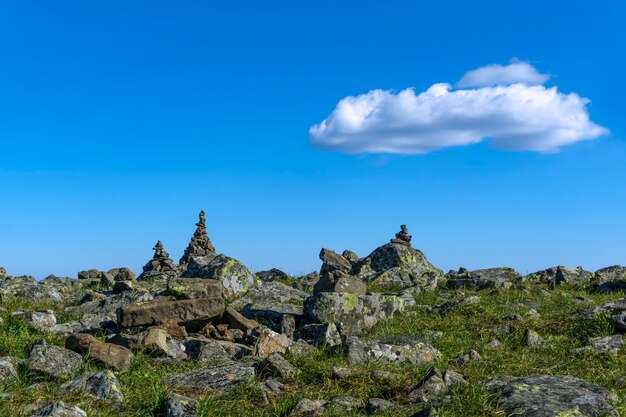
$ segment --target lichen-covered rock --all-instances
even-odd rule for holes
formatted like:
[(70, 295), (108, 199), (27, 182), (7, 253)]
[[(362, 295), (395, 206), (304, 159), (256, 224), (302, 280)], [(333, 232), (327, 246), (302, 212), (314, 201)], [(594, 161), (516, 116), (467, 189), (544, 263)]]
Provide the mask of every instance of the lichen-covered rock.
[(234, 362), (208, 368), (204, 368), (180, 374), (176, 374), (169, 377), (165, 381), (168, 386), (196, 392), (217, 394), (218, 395), (226, 393), (234, 389), (240, 384), (252, 381), (255, 375), (255, 368), (253, 364), (242, 362)]
[(258, 279), (250, 270), (237, 260), (221, 254), (210, 254), (202, 257), (194, 256), (192, 257), (183, 276), (191, 278), (202, 278), (220, 280), (223, 286), (224, 297), (231, 298), (236, 298), (246, 293), (251, 287), (257, 283)]
[(305, 304), (305, 314), (313, 323), (335, 323), (338, 329), (342, 335), (356, 335), (361, 334), (374, 325), (381, 319), (391, 316), (397, 312), (404, 311), (404, 302), (402, 298), (393, 295), (373, 294), (359, 296), (347, 293), (322, 293), (308, 299)]
[(289, 415), (289, 417), (313, 417), (320, 416), (324, 412), (324, 408), (329, 402), (325, 400), (310, 400), (305, 398), (300, 400), (292, 410)]
[(333, 323), (323, 323), (321, 324), (307, 324), (296, 330), (293, 337), (294, 341), (303, 340), (314, 346), (321, 346), (334, 347), (342, 344), (342, 340), (335, 324)]
[(378, 360), (393, 363), (399, 363), (408, 362), (414, 364), (420, 364), (431, 363), (437, 360), (441, 355), (437, 349), (430, 345), (428, 340), (422, 338), (409, 336), (391, 336), (374, 340), (363, 340), (356, 337), (348, 337), (344, 344), (344, 350), (348, 359), (349, 363), (354, 364), (365, 362), (371, 360)]
[(78, 407), (61, 401), (56, 401), (44, 404), (35, 411), (30, 417), (87, 417), (87, 413)]
[(446, 288), (450, 289), (465, 288), (470, 288), (478, 290), (493, 288), (508, 288), (521, 279), (521, 275), (515, 270), (511, 268), (501, 267), (499, 268), (493, 268), (469, 271), (464, 268), (460, 268), (457, 272), (451, 272), (446, 275)]
[(271, 354), (260, 363), (259, 370), (261, 375), (267, 375), (286, 378), (292, 377), (300, 373), (301, 371), (295, 367), (280, 354), (280, 353), (276, 352)]
[(112, 276), (114, 281), (131, 281), (135, 279), (135, 273), (131, 270), (130, 269), (125, 267), (120, 267), (122, 268), (115, 268), (108, 271), (107, 272), (108, 274)]
[(30, 371), (34, 371), (54, 378), (60, 378), (78, 371), (81, 367), (82, 363), (82, 357), (78, 354), (70, 350), (51, 345), (50, 346), (43, 340), (30, 346), (28, 353), (28, 357), (26, 361), (26, 366)]
[(198, 338), (190, 338), (183, 341), (186, 349), (186, 352), (190, 359), (203, 363), (220, 363), (227, 362), (233, 359), (226, 351), (218, 341), (210, 339)]
[(133, 355), (128, 348), (114, 344), (109, 343), (105, 343), (88, 334), (77, 334), (67, 337), (65, 344), (66, 348), (82, 355), (88, 355), (92, 359), (114, 369), (124, 370), (129, 368)]
[(322, 273), (320, 279), (314, 286), (313, 291), (314, 295), (324, 292), (337, 292), (348, 293), (358, 295), (365, 295), (367, 291), (366, 284), (362, 281), (343, 272), (339, 271), (335, 271), (333, 272), (326, 272)]
[(420, 383), (410, 391), (407, 397), (410, 402), (416, 402), (429, 403), (446, 392), (448, 390), (442, 374), (437, 368), (432, 368)]
[(591, 352), (591, 353), (604, 354), (616, 355), (619, 351), (623, 349), (624, 345), (623, 337), (620, 333), (616, 335), (609, 336), (603, 337), (597, 337), (589, 339), (589, 345), (579, 348), (572, 350), (572, 353)]
[(249, 319), (270, 321), (279, 325), (284, 315), (297, 316), (303, 316), (303, 302), (307, 294), (302, 291), (278, 282), (270, 282), (253, 286), (244, 296), (233, 301), (229, 306), (236, 310)]
[(626, 266), (616, 265), (607, 267), (597, 270), (594, 274), (597, 281), (613, 281), (626, 280)]
[(323, 263), (321, 269), (320, 274), (327, 272), (333, 272), (337, 271), (347, 273), (351, 271), (352, 267), (352, 263), (341, 255), (338, 254), (330, 249), (322, 248), (320, 252), (319, 257)]
[(164, 407), (165, 417), (197, 417), (197, 401), (189, 397), (184, 396), (176, 394), (169, 394), (166, 398), (164, 403)]
[(88, 394), (99, 400), (107, 400), (120, 405), (124, 400), (124, 396), (121, 385), (113, 372), (109, 370), (99, 372), (84, 374), (69, 382), (61, 385), (61, 391), (74, 392), (83, 392)]
[(193, 299), (209, 297), (222, 297), (223, 291), (222, 283), (217, 280), (197, 278), (187, 278), (173, 277), (168, 280), (165, 295), (171, 295), (179, 299)]
[(526, 329), (524, 335), (524, 341), (527, 346), (531, 348), (536, 348), (546, 346), (547, 342), (535, 331), (531, 329)]
[(263, 328), (258, 335), (253, 351), (255, 356), (261, 358), (265, 358), (276, 352), (281, 353), (285, 353), (286, 349), (292, 344), (292, 340), (285, 335), (275, 332), (268, 328)]
[(44, 332), (51, 331), (57, 322), (56, 316), (52, 310), (29, 311), (23, 310), (19, 310), (12, 313), (10, 317), (12, 321), (23, 323), (28, 329)]
[(0, 267), (0, 279), (3, 279), (8, 277), (9, 276), (5, 268), (4, 267)]
[(17, 380), (18, 376), (17, 372), (13, 363), (10, 361), (0, 357), (0, 386), (9, 384)]
[(354, 275), (365, 281), (372, 281), (382, 285), (389, 284), (404, 287), (410, 287), (417, 286), (423, 289), (434, 289), (439, 279), (443, 276), (443, 272), (432, 265), (421, 251), (405, 244), (389, 243), (376, 249), (369, 255), (361, 260), (353, 269)]
[(568, 416), (596, 417), (619, 416), (617, 412), (609, 403), (618, 400), (617, 396), (606, 389), (589, 383), (583, 380), (566, 376), (555, 376), (539, 375), (526, 377), (512, 377), (504, 376), (487, 381), (484, 385), (486, 390), (495, 393), (499, 396), (499, 408), (508, 415), (513, 415), (523, 417), (543, 417), (547, 416), (564, 417)]
[(255, 274), (261, 281), (266, 282), (270, 282), (280, 280), (286, 280), (290, 278), (288, 274), (287, 274), (281, 270), (276, 268), (272, 268), (272, 269), (264, 271), (260, 271)]
[(593, 275), (590, 271), (586, 271), (581, 267), (574, 268), (562, 266), (557, 266), (532, 273), (522, 278), (523, 281), (537, 282), (538, 283), (547, 284), (551, 287), (562, 284), (567, 284), (571, 285), (588, 283), (592, 281)]

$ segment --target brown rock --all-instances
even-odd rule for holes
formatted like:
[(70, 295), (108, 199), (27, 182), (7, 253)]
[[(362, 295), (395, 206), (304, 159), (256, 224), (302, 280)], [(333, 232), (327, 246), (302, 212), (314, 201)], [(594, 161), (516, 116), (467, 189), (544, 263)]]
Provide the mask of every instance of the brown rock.
[(230, 329), (238, 329), (244, 331), (250, 330), (259, 326), (260, 324), (256, 321), (245, 317), (241, 314), (231, 307), (227, 307), (222, 317), (221, 322), (227, 324)]
[(319, 256), (323, 263), (321, 270), (321, 272), (331, 272), (336, 271), (349, 272), (352, 268), (352, 264), (347, 259), (333, 251), (328, 249), (323, 248), (320, 252)]
[(153, 249), (155, 253), (152, 259), (143, 267), (143, 271), (146, 272), (154, 271), (161, 272), (176, 272), (177, 268), (174, 266), (173, 262), (169, 257), (168, 251), (165, 251), (164, 247), (161, 241), (158, 241)]
[(313, 291), (315, 295), (321, 292), (342, 292), (357, 295), (365, 295), (367, 291), (366, 284), (362, 281), (343, 272), (339, 271), (332, 272), (323, 272), (320, 279), (314, 286)]
[(158, 355), (168, 355), (169, 349), (167, 343), (167, 339), (168, 333), (161, 328), (151, 327), (147, 332), (142, 341), (142, 345), (146, 348), (151, 352)]
[(223, 292), (223, 287), (222, 282), (218, 280), (198, 278), (182, 278), (174, 277), (169, 279), (167, 285), (167, 293), (181, 299), (191, 299), (207, 297), (221, 297)]
[(294, 342), (285, 335), (275, 332), (268, 328), (264, 328), (260, 333), (254, 348), (254, 355), (264, 359), (274, 352), (285, 353), (286, 349)]
[(165, 323), (154, 327), (159, 328), (165, 330), (171, 337), (175, 339), (180, 340), (184, 339), (188, 337), (185, 327), (181, 326), (173, 319), (168, 319)]
[(132, 353), (128, 348), (113, 344), (105, 343), (88, 334), (77, 334), (67, 337), (65, 344), (66, 348), (82, 355), (89, 354), (90, 357), (100, 362), (109, 367), (121, 370), (127, 369), (133, 357)]
[(152, 326), (166, 323), (170, 319), (190, 330), (200, 329), (212, 320), (220, 317), (223, 313), (225, 308), (224, 299), (220, 297), (209, 297), (200, 299), (167, 301), (161, 300), (142, 303), (125, 305), (117, 310), (119, 325), (123, 328), (142, 326)]
[(408, 230), (406, 226), (407, 225), (401, 225), (401, 231), (395, 234), (395, 239), (391, 239), (390, 243), (395, 243), (400, 244), (411, 247), (411, 243), (412, 236), (408, 234)]

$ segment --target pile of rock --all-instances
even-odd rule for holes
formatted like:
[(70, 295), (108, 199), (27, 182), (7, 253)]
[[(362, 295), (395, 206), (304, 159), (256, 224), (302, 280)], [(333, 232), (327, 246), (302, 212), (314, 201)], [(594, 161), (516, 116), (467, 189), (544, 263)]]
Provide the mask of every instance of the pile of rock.
[(199, 222), (195, 224), (197, 227), (193, 235), (189, 244), (179, 262), (180, 265), (187, 265), (193, 256), (206, 256), (212, 253), (215, 253), (215, 249), (210, 240), (207, 233), (205, 212), (202, 210), (199, 214)]
[(152, 272), (171, 273), (176, 274), (177, 269), (172, 260), (170, 259), (169, 254), (165, 249), (160, 239), (153, 248), (155, 252), (153, 257), (143, 268), (144, 273)]

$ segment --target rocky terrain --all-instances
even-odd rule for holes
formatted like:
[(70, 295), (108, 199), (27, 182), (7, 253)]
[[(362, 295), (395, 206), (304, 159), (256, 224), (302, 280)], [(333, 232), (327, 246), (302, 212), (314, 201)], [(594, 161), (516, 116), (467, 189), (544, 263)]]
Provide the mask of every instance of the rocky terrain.
[(277, 269), (254, 273), (236, 259), (218, 253), (207, 235), (205, 214), (201, 212), (195, 233), (178, 264), (173, 262), (161, 241), (154, 246), (154, 254), (137, 277), (129, 268), (80, 271), (77, 278), (12, 276), (0, 267), (0, 416), (156, 416), (179, 417), (204, 416), (522, 416), (531, 417), (626, 416), (626, 355), (622, 333), (626, 330), (626, 267), (614, 266), (595, 271), (558, 266), (524, 276), (510, 268), (502, 267), (470, 271), (463, 268), (443, 274), (415, 247), (404, 224), (395, 237), (363, 258), (351, 251), (320, 250), (321, 271), (294, 278)]

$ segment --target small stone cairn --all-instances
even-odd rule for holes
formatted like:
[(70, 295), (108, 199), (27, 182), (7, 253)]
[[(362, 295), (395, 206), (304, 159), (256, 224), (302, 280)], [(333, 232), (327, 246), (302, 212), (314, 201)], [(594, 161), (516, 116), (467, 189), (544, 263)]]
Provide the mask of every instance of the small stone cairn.
[(390, 243), (401, 244), (406, 246), (411, 247), (411, 243), (412, 236), (408, 234), (408, 230), (406, 225), (400, 225), (401, 231), (395, 234), (395, 238), (390, 240)]
[(155, 253), (152, 259), (143, 267), (143, 271), (146, 272), (154, 271), (161, 272), (175, 272), (176, 268), (169, 256), (168, 252), (165, 250), (163, 245), (161, 241), (158, 241), (153, 249)]
[(197, 228), (189, 244), (180, 260), (180, 265), (187, 265), (193, 256), (205, 256), (216, 252), (207, 234), (206, 225), (206, 219), (205, 212), (201, 211), (199, 214), (199, 222), (196, 224)]

